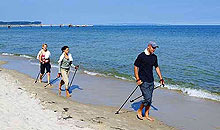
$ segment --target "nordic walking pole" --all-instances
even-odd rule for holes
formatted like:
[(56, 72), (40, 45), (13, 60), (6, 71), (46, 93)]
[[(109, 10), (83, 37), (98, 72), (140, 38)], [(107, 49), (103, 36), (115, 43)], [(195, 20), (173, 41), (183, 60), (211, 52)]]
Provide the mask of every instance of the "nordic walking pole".
[(71, 83), (70, 81), (69, 86), (71, 86), (74, 78), (76, 74), (77, 70), (78, 69), (76, 69), (72, 78)]
[[(41, 72), (39, 72), (35, 81), (35, 83), (36, 83), (39, 77), (40, 73)], [(46, 74), (45, 72), (44, 75), (43, 74), (42, 79)]]
[(34, 83), (36, 83), (39, 77), (40, 73), (41, 72), (39, 72)]
[[(73, 76), (71, 81), (69, 85), (70, 86), (71, 86), (74, 78), (78, 69), (76, 69)], [(79, 65), (75, 66), (78, 67), (79, 67)]]
[(142, 95), (140, 95), (140, 96), (132, 100), (129, 101), (132, 102), (133, 102), (138, 99), (142, 97)]
[(49, 85), (53, 82), (59, 78), (58, 76), (57, 78), (56, 78), (46, 85), (44, 87), (48, 86)]
[[(133, 102), (138, 99), (142, 97), (142, 95), (140, 95), (140, 96), (132, 100), (129, 101), (132, 102)], [(163, 85), (160, 85), (154, 88), (154, 90), (162, 86), (164, 87), (164, 83)]]
[(133, 94), (139, 86), (137, 85), (130, 95), (128, 97), (124, 103), (123, 103), (119, 109), (115, 114), (119, 114), (119, 112), (126, 103), (128, 100)]
[(42, 80), (46, 74), (45, 72), (44, 75), (42, 76)]

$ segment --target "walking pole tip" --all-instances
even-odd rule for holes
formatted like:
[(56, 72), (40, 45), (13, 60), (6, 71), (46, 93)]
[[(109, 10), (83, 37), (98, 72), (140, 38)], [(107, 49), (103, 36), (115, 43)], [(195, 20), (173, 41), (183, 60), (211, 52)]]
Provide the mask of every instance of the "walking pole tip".
[(118, 111), (114, 114), (119, 114), (119, 111)]

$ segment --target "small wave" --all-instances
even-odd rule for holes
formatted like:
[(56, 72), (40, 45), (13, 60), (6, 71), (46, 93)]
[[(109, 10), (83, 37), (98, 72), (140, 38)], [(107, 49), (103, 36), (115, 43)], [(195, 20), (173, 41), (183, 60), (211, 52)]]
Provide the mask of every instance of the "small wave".
[(127, 79), (127, 78), (115, 75), (111, 74), (113, 73), (103, 74), (95, 72), (92, 72), (85, 70), (83, 72), (89, 75), (96, 76), (110, 77), (114, 77), (118, 79), (130, 81), (130, 80)]
[(129, 80), (127, 78), (123, 77), (122, 77), (115, 75), (114, 77), (118, 79), (127, 80)]
[(9, 53), (2, 53), (2, 55), (7, 56), (13, 56), (15, 54)]
[(19, 55), (20, 57), (29, 58), (27, 59), (32, 59), (33, 57), (26, 55)]
[(219, 101), (220, 101), (220, 96), (218, 95), (213, 94), (204, 90), (200, 89), (184, 88), (177, 85), (165, 85), (164, 87), (169, 89), (172, 90), (179, 90), (184, 93), (185, 93), (190, 96), (201, 98), (214, 100)]
[(27, 55), (23, 54), (19, 54), (7, 53), (2, 53), (2, 55), (7, 56), (16, 56), (23, 57), (28, 59), (32, 59), (34, 57)]
[(89, 75), (96, 76), (106, 76), (106, 75), (94, 72), (90, 72), (85, 70), (83, 72)]

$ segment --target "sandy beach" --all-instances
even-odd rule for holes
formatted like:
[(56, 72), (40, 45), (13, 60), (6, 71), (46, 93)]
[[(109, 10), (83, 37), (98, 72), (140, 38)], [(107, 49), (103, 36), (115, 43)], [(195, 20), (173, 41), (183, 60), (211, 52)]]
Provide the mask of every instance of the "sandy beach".
[(150, 129), (166, 130), (175, 129), (175, 128), (166, 125), (160, 121), (156, 120), (157, 121), (151, 122), (146, 120), (142, 121), (137, 120), (135, 112), (126, 110), (122, 110), (120, 115), (115, 115), (114, 113), (117, 108), (113, 107), (92, 105), (79, 103), (66, 98), (62, 96), (58, 96), (49, 89), (46, 89), (39, 83), (34, 84), (34, 79), (29, 77), (29, 76), (18, 72), (14, 70), (10, 70), (1, 68), (1, 82), (1, 89), (0, 93), (1, 99), (1, 106), (0, 110), (1, 114), (1, 118), (0, 125), (4, 129), (70, 129), (95, 129), (106, 130), (110, 129), (125, 130)]
[(3, 69), (3, 71), (1, 68), (0, 73), (1, 71), (0, 80), (1, 84), (0, 95), (0, 111), (1, 115), (0, 116), (2, 120), (0, 121), (0, 125), (2, 130), (13, 130), (18, 129), (22, 130), (31, 129), (52, 129), (50, 130), (57, 129), (63, 130), (70, 129), (74, 129), (78, 130), (84, 128), (82, 129), (91, 130), (88, 128), (84, 127), (80, 127), (76, 125), (76, 120), (70, 119), (67, 120), (68, 116), (66, 118), (65, 115), (65, 111), (55, 112), (51, 110), (53, 109), (47, 109), (47, 107), (43, 104), (52, 103), (54, 102), (45, 102), (36, 97), (37, 93), (28, 91), (26, 91), (27, 85), (20, 82), (20, 79), (24, 76), (20, 75), (18, 76), (22, 76), (19, 78), (15, 78), (14, 75), (18, 75), (16, 72), (11, 71)]

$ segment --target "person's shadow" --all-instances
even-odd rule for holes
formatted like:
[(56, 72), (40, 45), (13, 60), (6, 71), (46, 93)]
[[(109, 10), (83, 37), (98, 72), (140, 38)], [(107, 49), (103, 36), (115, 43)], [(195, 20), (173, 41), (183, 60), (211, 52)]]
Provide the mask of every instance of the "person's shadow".
[[(74, 89), (84, 90), (77, 85), (71, 85), (73, 86), (69, 86), (68, 90), (70, 94), (71, 94)], [(65, 91), (66, 90), (61, 88), (61, 91)]]
[[(54, 78), (56, 79), (50, 79), (50, 83), (51, 85), (56, 83), (56, 82), (60, 80), (59, 78)], [(41, 81), (44, 83), (48, 83), (48, 82), (44, 80), (45, 81)]]
[[(131, 104), (132, 109), (136, 111), (139, 109), (142, 102), (143, 101), (138, 101), (140, 102), (135, 102)], [(159, 111), (158, 110), (158, 108), (157, 108), (151, 104), (151, 110)], [(145, 108), (144, 107), (142, 112), (143, 116), (145, 114), (144, 111), (145, 113)]]
[(73, 85), (68, 87), (70, 88), (68, 89), (70, 94), (71, 94), (74, 89), (84, 90), (77, 85)]

